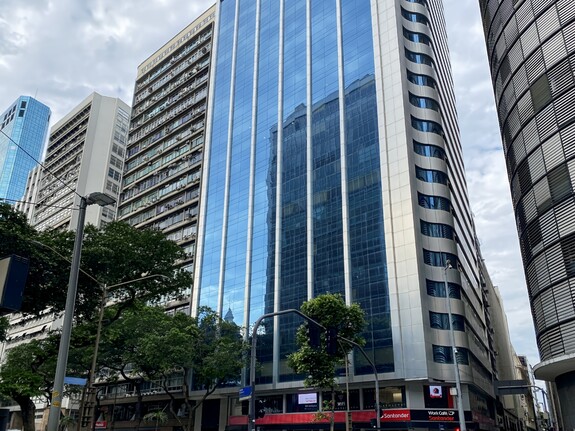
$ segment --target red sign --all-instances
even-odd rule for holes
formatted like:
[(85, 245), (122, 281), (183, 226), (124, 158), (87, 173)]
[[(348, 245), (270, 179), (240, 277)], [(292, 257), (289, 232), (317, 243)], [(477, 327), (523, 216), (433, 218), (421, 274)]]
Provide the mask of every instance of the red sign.
[(428, 420), (431, 421), (444, 421), (448, 422), (455, 421), (456, 419), (456, 412), (452, 410), (428, 410)]
[(105, 421), (96, 421), (95, 424), (95, 428), (106, 428), (107, 426), (107, 422)]
[(411, 419), (410, 410), (406, 409), (402, 409), (400, 410), (383, 410), (381, 418), (380, 417), (381, 421), (387, 421), (391, 422), (396, 421), (410, 421)]

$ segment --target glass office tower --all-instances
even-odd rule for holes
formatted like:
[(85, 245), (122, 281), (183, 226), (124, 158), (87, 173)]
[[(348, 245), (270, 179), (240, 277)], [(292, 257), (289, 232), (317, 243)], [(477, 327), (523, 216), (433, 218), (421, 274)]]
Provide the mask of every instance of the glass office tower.
[[(463, 395), (466, 421), (494, 420), (492, 351), (489, 346), (488, 315), (483, 296), (477, 247), (465, 181), (441, 0), (227, 0), (217, 2), (215, 42), (209, 99), (192, 310), (206, 304), (248, 329), (263, 314), (299, 307), (302, 302), (325, 292), (340, 293), (348, 303), (360, 303), (368, 319), (365, 350), (376, 364), (379, 378), (387, 381), (382, 394), (384, 408), (399, 411), (388, 415), (390, 426), (407, 428), (406, 416), (411, 418), (411, 428), (431, 427), (433, 409), (442, 408), (456, 416), (454, 399), (449, 390), (454, 381), (453, 362), (458, 361), (464, 383)], [(303, 380), (287, 366), (286, 355), (295, 349), (294, 332), (302, 321), (290, 315), (265, 320), (259, 336), (257, 388), (273, 414), (310, 411), (298, 396)], [(373, 373), (363, 357), (354, 353), (350, 371), (350, 409), (364, 412), (351, 415), (355, 425), (365, 424), (374, 414)], [(455, 331), (457, 358), (453, 353), (449, 339), (449, 327)], [(452, 322), (447, 318), (447, 300), (454, 312)], [(274, 418), (276, 426), (294, 418)], [(316, 406), (329, 394), (317, 393)], [(432, 387), (443, 395), (434, 399)], [(242, 410), (231, 405), (232, 416)], [(454, 269), (445, 269), (448, 260)]]
[(569, 0), (481, 0), (480, 4), (511, 190), (524, 267), (541, 360), (534, 368), (536, 377), (553, 383), (558, 392), (563, 429), (575, 429), (575, 226), (573, 222), (575, 174), (574, 156), (575, 109), (575, 4)]
[(0, 117), (0, 199), (5, 199), (9, 204), (21, 199), (24, 195), (29, 171), (37, 165), (41, 159), (47, 134), (50, 117), (50, 109), (46, 106), (33, 98), (28, 96), (20, 96)]

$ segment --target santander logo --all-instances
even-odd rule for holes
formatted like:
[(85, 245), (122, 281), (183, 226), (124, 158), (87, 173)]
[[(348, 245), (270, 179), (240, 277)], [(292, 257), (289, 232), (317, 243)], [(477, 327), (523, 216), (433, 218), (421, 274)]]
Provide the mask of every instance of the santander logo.
[(382, 412), (381, 420), (395, 421), (400, 420), (405, 420), (409, 421), (411, 419), (410, 416), (410, 411), (408, 410), (386, 410)]

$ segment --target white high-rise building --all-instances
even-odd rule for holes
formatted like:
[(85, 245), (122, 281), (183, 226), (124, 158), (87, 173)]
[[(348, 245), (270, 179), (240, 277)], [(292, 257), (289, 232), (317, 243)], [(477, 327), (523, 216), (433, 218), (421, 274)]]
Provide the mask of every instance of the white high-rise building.
[[(79, 195), (85, 196), (93, 192), (103, 192), (117, 197), (122, 179), (129, 121), (131, 108), (118, 98), (106, 97), (96, 93), (92, 93), (69, 113), (52, 127), (37, 192), (31, 223), (38, 229), (42, 230), (50, 227), (75, 228), (77, 212), (72, 209), (79, 207)], [(94, 205), (87, 207), (86, 222), (98, 226), (115, 218), (114, 206), (102, 207)]]

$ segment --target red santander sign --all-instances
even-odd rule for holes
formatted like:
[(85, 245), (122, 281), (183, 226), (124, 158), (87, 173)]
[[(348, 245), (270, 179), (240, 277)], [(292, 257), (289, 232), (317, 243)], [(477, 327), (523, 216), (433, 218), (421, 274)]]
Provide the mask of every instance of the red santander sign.
[(398, 421), (411, 421), (410, 409), (397, 409), (395, 410), (383, 410), (381, 418), (380, 417), (381, 421), (387, 421), (391, 422)]

